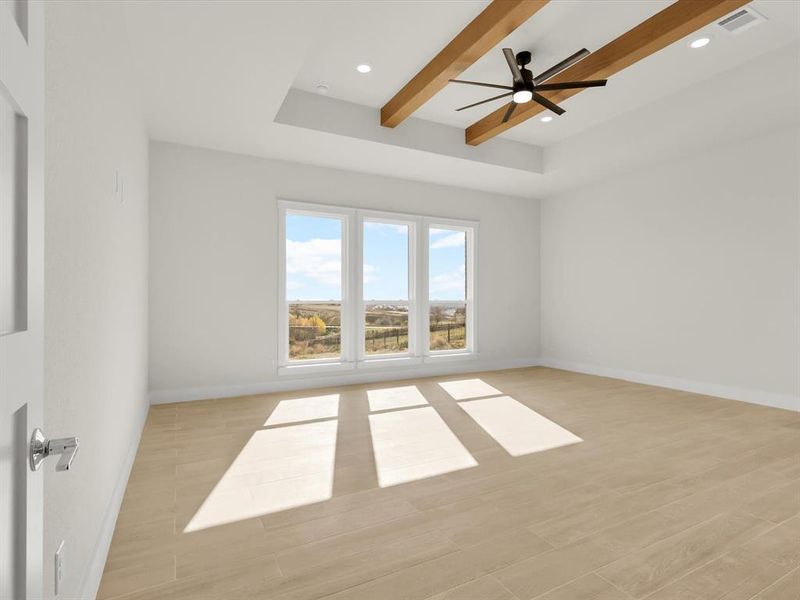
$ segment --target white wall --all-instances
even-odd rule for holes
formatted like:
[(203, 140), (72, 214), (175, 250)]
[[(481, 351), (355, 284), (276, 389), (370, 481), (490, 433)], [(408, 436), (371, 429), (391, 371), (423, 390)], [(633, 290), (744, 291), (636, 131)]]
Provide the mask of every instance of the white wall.
[(548, 364), (770, 404), (800, 408), (800, 225), (798, 171), (798, 129), (793, 128), (714, 148), (656, 167), (627, 173), (545, 200), (542, 205), (542, 354)]
[[(130, 85), (130, 72), (122, 27), (112, 3), (48, 2), (46, 8), (46, 181), (45, 432), (52, 437), (78, 435), (81, 445), (70, 472), (55, 473), (53, 460), (45, 463), (45, 571), (44, 588), (48, 599), (53, 593), (53, 555), (60, 540), (65, 540), (65, 572), (61, 598), (94, 598), (124, 484), (127, 479), (130, 448), (137, 442), (147, 407), (147, 142), (137, 102)], [(124, 204), (113, 198), (114, 171), (118, 169), (124, 180)]]
[[(480, 359), (460, 368), (472, 369), (496, 366), (531, 364), (539, 356), (538, 202), (461, 189), (153, 142), (150, 149), (150, 384), (152, 401), (170, 401), (300, 386), (311, 387), (332, 379), (291, 380), (276, 374), (277, 344), (277, 198), (281, 198), (473, 220), (479, 220), (478, 328)], [(371, 377), (392, 377), (396, 374), (369, 372)]]

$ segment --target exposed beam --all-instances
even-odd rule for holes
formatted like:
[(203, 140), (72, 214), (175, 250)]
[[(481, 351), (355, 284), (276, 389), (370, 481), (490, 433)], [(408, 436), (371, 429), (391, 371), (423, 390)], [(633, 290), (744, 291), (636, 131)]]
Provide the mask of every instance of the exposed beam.
[[(746, 4), (752, 0), (677, 0), (677, 1), (546, 82), (553, 83), (607, 78)], [(478, 145), (544, 111), (544, 107), (533, 101), (518, 107), (506, 124), (502, 122), (507, 106), (502, 107), (466, 128), (466, 144)], [(556, 104), (578, 93), (582, 89), (569, 89), (541, 93)]]
[(381, 125), (394, 128), (448, 84), (448, 79), (455, 78), (500, 42), (546, 4), (550, 0), (494, 0), (471, 22), (438, 54), (393, 97), (381, 110)]

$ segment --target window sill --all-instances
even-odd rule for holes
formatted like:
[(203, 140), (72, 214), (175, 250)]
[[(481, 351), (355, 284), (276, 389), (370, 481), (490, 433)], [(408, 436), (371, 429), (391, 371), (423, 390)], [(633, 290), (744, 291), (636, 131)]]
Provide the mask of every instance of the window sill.
[(445, 352), (438, 354), (431, 354), (424, 357), (424, 362), (429, 363), (454, 362), (468, 360), (474, 360), (478, 358), (478, 354), (475, 352)]
[(405, 356), (395, 357), (383, 356), (381, 357), (367, 358), (357, 364), (358, 368), (388, 368), (396, 366), (401, 366), (421, 364), (423, 362), (421, 357)]
[(439, 354), (433, 354), (422, 357), (416, 356), (405, 356), (395, 357), (385, 356), (370, 358), (357, 362), (314, 362), (284, 365), (278, 368), (278, 375), (289, 377), (294, 376), (299, 377), (327, 373), (346, 372), (358, 369), (389, 369), (426, 364), (438, 364), (474, 360), (478, 358), (478, 354), (473, 352), (447, 352)]
[(304, 376), (315, 373), (350, 371), (355, 368), (355, 363), (349, 362), (313, 362), (315, 363), (293, 364), (285, 365), (278, 368), (278, 374), (282, 376), (288, 376), (292, 375), (299, 376)]

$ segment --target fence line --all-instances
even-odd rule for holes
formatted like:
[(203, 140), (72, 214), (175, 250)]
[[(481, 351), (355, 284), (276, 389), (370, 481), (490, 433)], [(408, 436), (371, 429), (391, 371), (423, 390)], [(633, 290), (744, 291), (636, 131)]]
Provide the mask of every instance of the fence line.
[[(341, 344), (341, 326), (326, 326), (326, 335), (312, 335), (308, 337), (304, 335), (295, 337), (291, 333), (299, 331), (305, 332), (319, 329), (313, 326), (289, 326), (290, 340), (299, 342), (320, 343), (326, 346), (337, 346)], [(395, 342), (399, 347), (401, 338), (408, 338), (408, 327), (401, 327), (395, 328), (389, 327), (373, 328), (367, 327), (365, 333), (365, 344), (371, 343), (373, 349), (377, 346), (376, 340), (382, 340), (384, 348), (388, 347), (388, 340), (394, 338)], [(445, 323), (430, 326), (430, 332), (434, 333), (446, 331), (447, 344), (451, 344), (453, 340), (466, 339), (466, 325), (462, 323)], [(334, 334), (327, 334), (328, 329), (339, 330)]]

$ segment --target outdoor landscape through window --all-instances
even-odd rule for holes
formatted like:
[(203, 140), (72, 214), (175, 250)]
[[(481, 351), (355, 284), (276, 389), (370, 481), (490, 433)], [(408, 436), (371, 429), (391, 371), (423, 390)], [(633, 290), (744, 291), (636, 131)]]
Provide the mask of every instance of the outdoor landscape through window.
[(343, 225), (341, 219), (289, 213), (286, 217), (286, 290), (288, 309), (289, 358), (293, 360), (332, 358), (341, 357), (342, 281), (342, 235)]
[(465, 349), (467, 345), (467, 277), (466, 273), (467, 259), (467, 236), (465, 231), (452, 229), (431, 228), (429, 232), (429, 315), (430, 351)]

